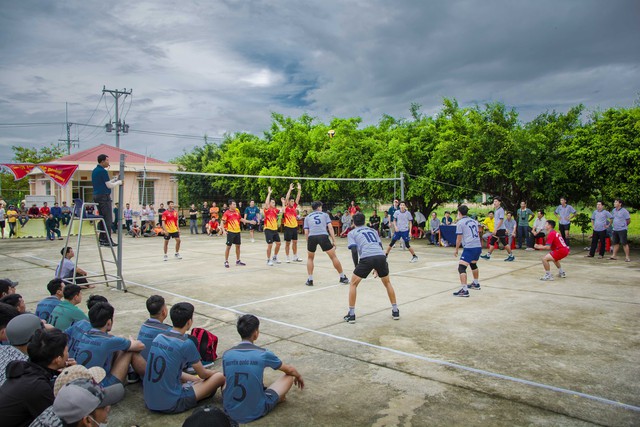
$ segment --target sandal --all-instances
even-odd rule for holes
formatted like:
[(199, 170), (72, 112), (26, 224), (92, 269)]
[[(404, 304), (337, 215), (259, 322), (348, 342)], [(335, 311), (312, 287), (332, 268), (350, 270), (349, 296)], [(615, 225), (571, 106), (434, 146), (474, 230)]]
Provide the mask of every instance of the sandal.
[(91, 289), (95, 288), (95, 285), (91, 284), (86, 284), (88, 285), (80, 285), (80, 288), (83, 289)]
[(630, 258), (626, 258), (625, 261), (626, 262), (631, 262)]
[(609, 257), (609, 260), (617, 260), (617, 258), (613, 257)]

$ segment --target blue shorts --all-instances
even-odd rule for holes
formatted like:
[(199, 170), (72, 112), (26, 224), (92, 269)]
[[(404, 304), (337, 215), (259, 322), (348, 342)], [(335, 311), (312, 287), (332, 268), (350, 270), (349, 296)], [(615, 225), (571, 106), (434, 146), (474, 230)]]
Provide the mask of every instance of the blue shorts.
[(464, 248), (462, 254), (460, 258), (461, 261), (466, 261), (464, 262), (470, 263), (474, 261), (478, 261), (479, 258), (482, 251), (482, 250), (481, 246), (477, 248)]
[(107, 373), (105, 377), (100, 383), (100, 385), (104, 388), (117, 384), (122, 384), (120, 380), (116, 377), (113, 375), (109, 373)]
[(165, 410), (157, 411), (162, 413), (171, 414), (175, 414), (179, 413), (184, 412), (197, 406), (197, 402), (195, 392), (191, 385), (183, 385), (181, 391), (181, 395), (178, 399), (173, 407), (169, 409)]
[(406, 231), (398, 231), (394, 233), (390, 246), (394, 246), (395, 242), (401, 239), (405, 242), (405, 245), (408, 249), (410, 246), (409, 242), (410, 240), (409, 232), (408, 230)]
[(277, 405), (279, 401), (279, 396), (277, 392), (272, 389), (268, 388), (265, 391), (264, 412), (262, 416), (266, 415), (274, 409)]

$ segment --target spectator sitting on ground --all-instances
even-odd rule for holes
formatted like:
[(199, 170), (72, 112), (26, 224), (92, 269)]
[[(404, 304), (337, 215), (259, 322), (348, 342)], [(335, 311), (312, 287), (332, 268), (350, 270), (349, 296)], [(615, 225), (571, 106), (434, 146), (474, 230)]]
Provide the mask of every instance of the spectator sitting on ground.
[(144, 322), (139, 331), (137, 339), (143, 343), (145, 347), (140, 354), (146, 361), (153, 341), (158, 334), (171, 330), (171, 326), (162, 322), (168, 317), (168, 310), (164, 298), (158, 295), (151, 295), (146, 301), (146, 307), (149, 313), (150, 318)]
[(62, 299), (65, 284), (61, 278), (53, 278), (47, 285), (47, 289), (51, 295), (43, 299), (37, 304), (35, 315), (47, 323), (50, 323), (50, 317), (52, 312)]
[(64, 257), (60, 264), (56, 268), (55, 276), (64, 280), (65, 283), (72, 284), (75, 277), (75, 284), (81, 285), (81, 289), (86, 289), (93, 288), (96, 286), (88, 284), (88, 280), (86, 278), (87, 272), (80, 268), (75, 266), (75, 264), (72, 260), (75, 255), (72, 247), (63, 247), (60, 252)]
[(40, 319), (32, 314), (28, 313), (26, 314), (18, 315), (11, 319), (6, 326), (6, 335), (10, 345), (0, 345), (0, 386), (2, 386), (6, 380), (6, 368), (9, 363), (16, 360), (28, 361), (27, 346), (36, 330), (42, 329), (42, 324)]
[(146, 221), (142, 228), (141, 232), (143, 237), (154, 237), (156, 236), (153, 230), (153, 225), (151, 221)]
[(164, 236), (164, 231), (160, 223), (157, 223), (154, 228), (153, 231), (156, 235), (157, 236)]
[(146, 364), (140, 353), (144, 348), (144, 344), (137, 340), (131, 340), (109, 334), (113, 326), (114, 308), (109, 303), (98, 302), (89, 309), (89, 318), (92, 328), (77, 342), (77, 363), (81, 364), (88, 368), (96, 366), (101, 367), (106, 371), (106, 377), (100, 382), (100, 386), (107, 387), (119, 383), (124, 385), (127, 379), (130, 364), (138, 375), (144, 375)]
[[(89, 320), (79, 320), (63, 331), (69, 338), (68, 346), (69, 350), (69, 357), (73, 359), (77, 358), (78, 343), (92, 327)], [(90, 295), (86, 304), (88, 311), (96, 304), (100, 302), (108, 303), (107, 298), (101, 295)]]
[[(259, 319), (252, 315), (248, 314), (240, 317), (237, 322), (237, 330), (242, 339), (241, 343), (225, 352), (223, 356), (223, 365), (225, 377), (230, 379), (245, 378), (243, 384), (233, 380), (223, 390), (223, 404), (225, 412), (235, 421), (239, 423), (248, 423), (266, 415), (275, 408), (278, 403), (284, 401), (287, 393), (294, 384), (303, 390), (304, 382), (299, 372), (291, 365), (284, 364), (275, 354), (268, 350), (257, 346), (253, 343), (259, 338)], [(263, 374), (266, 367), (285, 372), (282, 376), (265, 389), (263, 383)]]
[(48, 407), (53, 404), (54, 398), (52, 381), (60, 369), (65, 367), (68, 359), (67, 344), (67, 336), (59, 330), (55, 329), (50, 331), (36, 330), (27, 346), (27, 350), (29, 357), (29, 361), (14, 361), (9, 363), (6, 369), (6, 381), (0, 389), (0, 418), (5, 426), (27, 426)]
[(63, 291), (63, 299), (53, 310), (50, 317), (51, 325), (63, 331), (76, 322), (82, 320), (88, 320), (88, 316), (76, 306), (81, 303), (82, 299), (81, 289), (80, 286), (71, 284), (72, 285), (66, 285)]
[[(225, 378), (221, 373), (205, 369), (202, 365), (200, 355), (195, 344), (185, 333), (193, 326), (194, 307), (191, 303), (181, 302), (171, 307), (170, 314), (173, 328), (169, 331), (157, 335), (153, 341), (149, 352), (147, 368), (143, 383), (144, 400), (147, 407), (151, 410), (166, 413), (178, 413), (183, 412), (196, 406), (198, 401), (213, 395), (217, 389), (225, 385)], [(190, 364), (195, 371), (197, 376), (184, 373), (183, 370)], [(157, 360), (165, 361), (162, 372), (158, 368)]]
[(4, 278), (6, 279), (0, 279), (0, 298), (5, 296), (11, 294), (15, 293), (15, 289), (17, 285), (18, 287), (18, 282), (13, 282), (12, 280), (8, 279)]
[(24, 300), (20, 294), (15, 293), (13, 294), (7, 295), (1, 298), (0, 299), (0, 303), (8, 304), (16, 308), (20, 314), (26, 313), (26, 308)]
[(130, 235), (134, 238), (138, 238), (141, 237), (141, 230), (137, 223), (137, 221), (134, 221), (131, 227)]

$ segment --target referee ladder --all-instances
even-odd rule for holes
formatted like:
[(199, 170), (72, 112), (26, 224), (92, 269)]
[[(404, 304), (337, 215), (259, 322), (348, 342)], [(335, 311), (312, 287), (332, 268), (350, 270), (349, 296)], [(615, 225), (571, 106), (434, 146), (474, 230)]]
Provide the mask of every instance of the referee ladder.
[[(73, 212), (68, 227), (67, 235), (64, 247), (69, 247), (74, 222), (79, 221), (76, 241), (74, 250), (75, 254), (74, 271), (77, 270), (80, 254), (83, 225), (88, 221), (93, 226), (94, 230), (96, 244), (98, 251), (102, 273), (90, 274), (81, 277), (88, 279), (93, 279), (90, 284), (104, 284), (107, 286), (113, 282), (122, 284), (122, 290), (127, 291), (126, 285), (122, 277), (117, 274), (118, 259), (111, 238), (111, 230), (107, 230), (106, 223), (103, 216), (99, 215), (87, 215), (85, 207), (90, 205), (97, 209), (97, 203), (86, 203), (81, 199), (74, 199)], [(72, 278), (62, 279), (66, 284), (76, 284), (77, 278), (75, 274)], [(103, 246), (100, 242), (100, 236), (106, 233), (106, 241), (110, 242), (108, 246)], [(116, 269), (116, 274), (108, 273), (106, 264), (112, 264)], [(66, 254), (63, 254), (58, 267), (60, 271)], [(106, 250), (108, 259), (106, 259), (102, 249)], [(97, 225), (101, 224), (102, 230)]]

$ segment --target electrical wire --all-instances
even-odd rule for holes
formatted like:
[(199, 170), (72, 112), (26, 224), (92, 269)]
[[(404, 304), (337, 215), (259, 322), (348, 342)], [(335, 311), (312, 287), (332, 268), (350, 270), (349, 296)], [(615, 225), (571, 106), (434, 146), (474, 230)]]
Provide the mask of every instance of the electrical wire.
[(104, 99), (104, 94), (103, 92), (99, 100), (98, 101), (96, 106), (91, 114), (89, 118), (86, 122), (86, 124), (89, 124), (91, 121), (94, 115), (99, 107), (102, 100), (103, 97)]
[(130, 102), (126, 112), (122, 117), (122, 121), (124, 122), (127, 115), (131, 107), (132, 103), (132, 94), (127, 95), (130, 97)]

